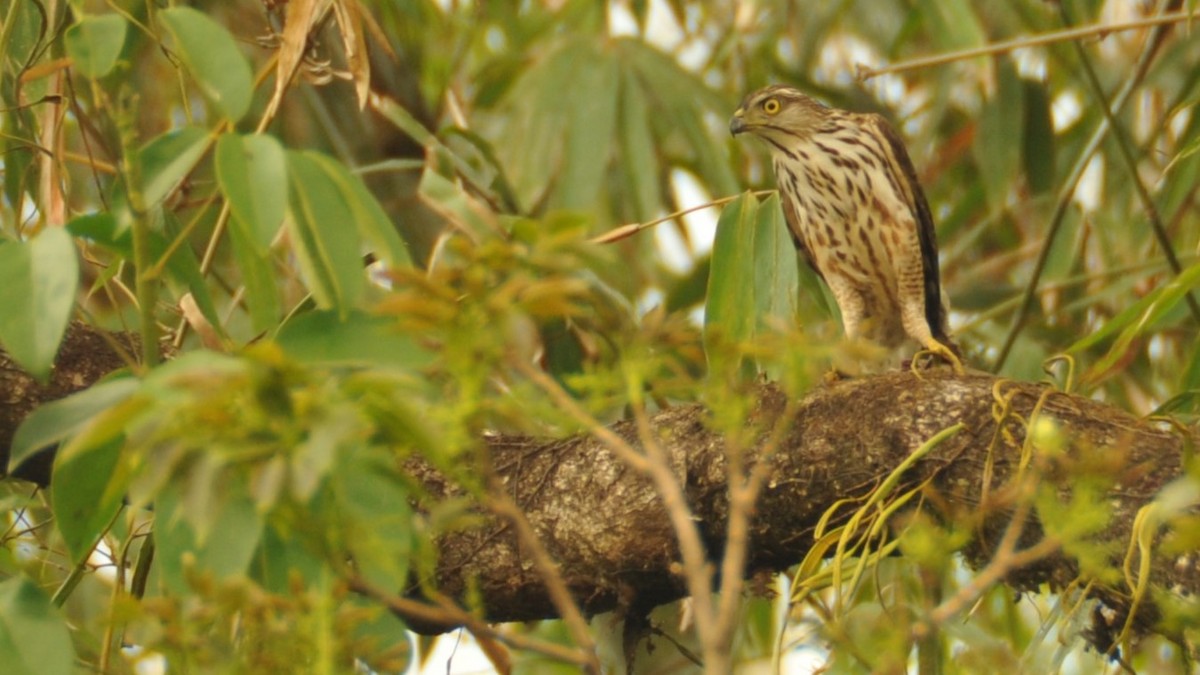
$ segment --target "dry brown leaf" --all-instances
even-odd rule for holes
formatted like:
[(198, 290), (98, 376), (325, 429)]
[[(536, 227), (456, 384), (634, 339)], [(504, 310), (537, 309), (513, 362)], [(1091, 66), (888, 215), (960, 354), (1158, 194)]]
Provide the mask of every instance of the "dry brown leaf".
[(310, 31), (330, 7), (333, 0), (290, 0), (287, 5), (285, 24), (283, 29), (276, 74), (275, 90), (264, 117), (265, 121), (273, 119), (281, 102), (284, 93), (290, 84), (303, 59)]
[(212, 325), (200, 310), (191, 293), (186, 293), (179, 299), (179, 307), (184, 319), (200, 338), (201, 342), (205, 348), (217, 351), (226, 351), (219, 335)]
[(370, 93), (370, 65), (363, 27), (363, 12), (358, 0), (336, 0), (334, 7), (346, 57), (348, 70), (354, 82), (356, 94), (360, 109), (364, 109)]

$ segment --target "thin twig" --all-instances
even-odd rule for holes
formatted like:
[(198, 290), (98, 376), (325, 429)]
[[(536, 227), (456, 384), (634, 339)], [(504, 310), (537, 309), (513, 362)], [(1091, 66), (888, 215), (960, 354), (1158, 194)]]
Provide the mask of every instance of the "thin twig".
[(679, 545), (685, 581), (693, 601), (696, 629), (707, 660), (711, 664), (715, 642), (712, 638), (715, 618), (712, 606), (711, 570), (700, 533), (688, 507), (684, 491), (670, 464), (669, 455), (658, 442), (642, 407), (634, 404), (634, 414), (641, 442), (645, 447), (644, 454), (588, 413), (556, 382), (546, 374), (521, 360), (514, 360), (515, 368), (545, 392), (565, 411), (588, 429), (589, 433), (628, 465), (651, 479), (669, 517)]
[(556, 564), (522, 510), (514, 501), (496, 478), (488, 500), (488, 507), (496, 514), (508, 520), (515, 529), (519, 539), (524, 547), (524, 552), (531, 556), (551, 600), (580, 650), (589, 657), (585, 667), (586, 671), (599, 675), (601, 668), (596, 652), (596, 646), (586, 620), (569, 590)]
[(1180, 12), (1115, 23), (1054, 31), (1030, 37), (1025, 37), (978, 47), (909, 60), (877, 68), (872, 68), (859, 64), (856, 69), (856, 77), (861, 82), (881, 75), (922, 69), (977, 57), (1010, 52), (1016, 49), (1045, 45), (1095, 36), (1104, 37), (1111, 33), (1189, 21), (1200, 17), (1200, 12)]
[(561, 645), (534, 639), (524, 635), (498, 631), (475, 616), (447, 602), (434, 606), (381, 590), (359, 576), (345, 579), (350, 590), (372, 599), (387, 607), (391, 611), (403, 617), (433, 624), (464, 626), (475, 635), (488, 637), (518, 649), (535, 652), (573, 665), (584, 666), (590, 661), (588, 655)]
[[(730, 504), (724, 554), (721, 566), (720, 601), (717, 614), (715, 631), (718, 641), (728, 651), (738, 624), (744, 583), (745, 562), (748, 556), (750, 536), (750, 521), (762, 487), (771, 473), (773, 455), (782, 443), (799, 407), (798, 400), (790, 398), (758, 455), (757, 463), (746, 472), (739, 461), (737, 467), (731, 460), (728, 475)], [(740, 452), (730, 452), (730, 459), (741, 456)]]
[[(688, 214), (705, 209), (726, 204), (740, 198), (742, 194), (719, 198), (703, 204), (680, 210), (654, 220), (643, 223), (632, 223), (619, 226), (603, 234), (592, 238), (589, 243), (603, 244), (612, 243), (629, 237), (641, 231), (665, 222), (670, 221)], [(775, 193), (777, 190), (760, 190), (751, 192), (754, 196), (759, 197)]]

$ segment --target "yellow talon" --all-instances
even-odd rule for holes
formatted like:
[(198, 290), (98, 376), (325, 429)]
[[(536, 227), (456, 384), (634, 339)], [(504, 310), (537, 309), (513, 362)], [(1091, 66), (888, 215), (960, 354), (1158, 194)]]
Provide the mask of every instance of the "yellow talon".
[(955, 373), (959, 375), (965, 374), (965, 370), (961, 360), (957, 354), (946, 345), (936, 340), (931, 340), (931, 343), (926, 345), (926, 351), (948, 362), (952, 367)]

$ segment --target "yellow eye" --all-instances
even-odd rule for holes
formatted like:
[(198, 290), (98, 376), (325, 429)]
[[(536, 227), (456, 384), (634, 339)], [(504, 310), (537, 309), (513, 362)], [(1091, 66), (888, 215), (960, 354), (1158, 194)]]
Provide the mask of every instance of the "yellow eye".
[(770, 98), (763, 102), (762, 107), (763, 111), (769, 115), (775, 115), (780, 111), (781, 105), (778, 99), (774, 98)]

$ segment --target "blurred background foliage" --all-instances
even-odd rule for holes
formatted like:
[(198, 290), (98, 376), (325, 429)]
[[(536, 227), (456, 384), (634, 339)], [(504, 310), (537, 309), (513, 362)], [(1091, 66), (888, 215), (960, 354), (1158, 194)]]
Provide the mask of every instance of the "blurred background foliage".
[[(0, 292), (0, 340), (29, 371), (45, 375), (68, 316), (109, 329), (155, 330), (177, 350), (235, 351), (262, 340), (240, 363), (185, 358), (79, 437), (69, 435), (132, 388), (111, 389), (90, 406), (50, 415), (14, 447), (14, 461), (45, 440), (74, 440), (56, 470), (85, 482), (56, 514), (96, 499), (104, 509), (41, 540), (65, 570), (77, 566), (104, 531), (113, 556), (133, 539), (134, 520), (106, 531), (127, 489), (183, 515), (161, 545), (201, 549), (209, 530), (245, 537), (216, 568), (243, 571), (250, 556), (276, 550), (314, 499), (375, 518), (368, 499), (406, 504), (410, 484), (375, 480), (364, 497), (344, 488), (387, 463), (377, 439), (416, 449), (440, 438), (438, 464), (482, 480), (456, 462), (485, 428), (546, 432), (577, 427), (508, 365), (513, 353), (539, 362), (604, 421), (620, 415), (630, 401), (630, 380), (644, 383), (656, 404), (703, 397), (724, 379), (701, 380), (718, 347), (770, 331), (790, 335), (758, 364), (801, 389), (840, 352), (838, 329), (812, 273), (797, 270), (772, 197), (745, 196), (725, 208), (701, 209), (608, 244), (587, 243), (622, 224), (647, 223), (707, 202), (774, 187), (765, 151), (729, 138), (727, 120), (744, 94), (770, 82), (788, 82), (838, 107), (885, 113), (903, 133), (935, 215), (953, 324), (973, 366), (1017, 378), (1040, 379), (1045, 359), (1067, 352), (1074, 363), (1054, 370), (1058, 381), (1144, 415), (1161, 407), (1191, 417), (1200, 386), (1199, 309), (1190, 291), (1200, 276), (1196, 94), (1200, 48), (1189, 22), (1034, 43), (1035, 35), (1194, 9), (1192, 1), (894, 0), (855, 2), (628, 0), (341, 2), (313, 28), (290, 91), (274, 102), (276, 58), (287, 41), (285, 3), (248, 0), (175, 4), (90, 0), (0, 1), (3, 199), (0, 203), (0, 260), (11, 276)], [(356, 449), (358, 460), (336, 470), (320, 452), (273, 461), (274, 448), (311, 434)], [(175, 448), (139, 480), (119, 471), (122, 444)], [(183, 659), (196, 625), (141, 635), (138, 642)], [(1014, 48), (875, 74), (870, 69), (1009, 41)], [(365, 365), (389, 368), (396, 380), (339, 375), (327, 383), (303, 368)], [(168, 566), (165, 583), (219, 605), (222, 591)], [(88, 577), (74, 613), (106, 612), (103, 585)], [(273, 427), (271, 413), (297, 397), (310, 405), (292, 430)], [(310, 611), (317, 593), (284, 609), (255, 605), (262, 634), (271, 638), (270, 612)], [(409, 556), (408, 527), (379, 547), (372, 559)], [(100, 628), (74, 646), (85, 661), (102, 659)], [(317, 524), (317, 543), (286, 555), (346, 550)], [(151, 609), (169, 628), (191, 610), (165, 601)], [(1013, 628), (1002, 652), (1026, 648), (1035, 636)], [(746, 227), (763, 234), (747, 255), (733, 253)], [(250, 513), (253, 525), (230, 533), (227, 515)], [(746, 638), (741, 647), (760, 656), (773, 640)], [(281, 488), (280, 462), (289, 462), (298, 484)], [(349, 427), (332, 423), (339, 405), (354, 409)], [(185, 442), (163, 440), (186, 428), (206, 430)], [(13, 490), (6, 503), (45, 512)], [(239, 487), (212, 503), (224, 475)], [(41, 585), (56, 588), (62, 580), (43, 568)], [(215, 642), (205, 658), (232, 658)], [(281, 592), (280, 579), (256, 578), (266, 588)], [(385, 579), (402, 578), (407, 569), (382, 568)], [(327, 608), (332, 626), (352, 615)]]

